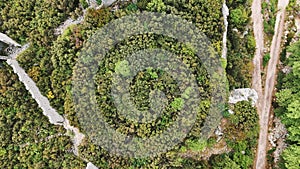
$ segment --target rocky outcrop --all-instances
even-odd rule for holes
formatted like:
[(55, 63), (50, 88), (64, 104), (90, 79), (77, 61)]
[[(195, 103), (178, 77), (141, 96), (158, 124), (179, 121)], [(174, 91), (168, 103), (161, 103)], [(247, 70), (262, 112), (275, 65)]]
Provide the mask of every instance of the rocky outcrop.
[(7, 56), (0, 56), (0, 60), (6, 60), (10, 58)]
[(295, 24), (297, 31), (296, 29), (296, 34), (300, 36), (300, 16), (296, 16), (295, 20)]
[(118, 0), (102, 0), (102, 4), (98, 4), (96, 0), (87, 0), (87, 2), (89, 5), (89, 7), (94, 8), (98, 8), (98, 7), (103, 5), (103, 6), (107, 7), (112, 5), (113, 3), (117, 1)]
[(222, 8), (222, 12), (224, 20), (224, 24), (225, 30), (223, 34), (223, 43), (222, 58), (226, 59), (227, 57), (227, 39), (228, 23), (227, 18), (229, 15), (229, 9), (226, 4), (226, 0), (224, 0)]
[(217, 138), (216, 142), (219, 142), (222, 138), (224, 134), (221, 127), (222, 126), (218, 126), (214, 133), (216, 133), (214, 134), (218, 137)]
[(231, 92), (229, 99), (229, 103), (232, 104), (236, 104), (237, 102), (244, 101), (251, 101), (253, 107), (255, 105), (258, 99), (258, 95), (256, 91), (253, 89), (247, 88), (243, 88), (241, 89), (236, 89)]
[(117, 1), (115, 0), (102, 0), (103, 7), (104, 6), (109, 6), (113, 4), (113, 3)]
[(98, 169), (98, 167), (97, 167), (90, 162), (87, 164), (87, 165), (86, 169)]
[(287, 144), (285, 142), (286, 137), (288, 133), (287, 129), (285, 128), (284, 124), (282, 124), (279, 118), (275, 118), (273, 121), (275, 126), (274, 127), (270, 133), (268, 138), (270, 143), (273, 147), (276, 147), (276, 149), (273, 154), (274, 156), (274, 162), (277, 163), (279, 161), (280, 157), (280, 155), (282, 152), (287, 146)]
[(22, 46), (16, 42), (5, 34), (1, 33), (0, 34), (0, 41), (1, 41), (9, 45), (9, 46), (13, 46), (20, 47)]
[(78, 148), (85, 137), (85, 135), (80, 132), (78, 128), (75, 127), (70, 125), (69, 120), (67, 118), (63, 118), (66, 120), (64, 120), (64, 124), (63, 125), (65, 129), (70, 131), (75, 134), (74, 135), (72, 139), (74, 149), (73, 151), (76, 156), (79, 156)]
[(76, 25), (81, 23), (84, 19), (84, 18), (85, 17), (81, 16), (79, 17), (75, 20), (71, 19), (72, 18), (67, 19), (64, 23), (57, 28), (55, 29), (55, 33), (53, 34), (58, 35), (59, 35), (63, 33), (66, 29), (67, 28), (71, 25)]

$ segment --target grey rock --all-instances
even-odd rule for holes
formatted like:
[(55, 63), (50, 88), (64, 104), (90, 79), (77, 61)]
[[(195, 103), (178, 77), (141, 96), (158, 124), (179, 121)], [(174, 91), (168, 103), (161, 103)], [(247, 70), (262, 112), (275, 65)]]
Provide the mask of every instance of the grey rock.
[(109, 6), (113, 4), (113, 3), (117, 1), (115, 0), (102, 0), (102, 4), (105, 6)]
[(234, 114), (234, 111), (233, 111), (229, 109), (228, 111), (230, 114)]
[(87, 164), (87, 165), (86, 169), (98, 169), (98, 167), (97, 167), (90, 162)]
[(258, 99), (258, 95), (256, 91), (253, 89), (247, 88), (243, 88), (241, 89), (236, 89), (231, 92), (229, 99), (229, 103), (232, 104), (236, 104), (237, 102), (244, 101), (251, 101), (253, 107), (255, 105)]
[(1, 41), (9, 45), (9, 46), (13, 46), (20, 47), (22, 46), (16, 42), (5, 34), (1, 33), (0, 34), (0, 41)]
[(224, 20), (225, 32), (224, 30), (223, 37), (223, 43), (222, 58), (226, 59), (227, 57), (227, 39), (228, 23), (227, 18), (229, 15), (229, 9), (226, 4), (226, 0), (224, 0), (222, 8), (222, 12)]

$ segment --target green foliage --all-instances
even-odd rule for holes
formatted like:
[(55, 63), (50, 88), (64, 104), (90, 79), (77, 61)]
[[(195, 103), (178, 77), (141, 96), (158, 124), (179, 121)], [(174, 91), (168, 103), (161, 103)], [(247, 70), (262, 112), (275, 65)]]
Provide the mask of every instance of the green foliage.
[[(209, 98), (209, 81), (207, 77), (207, 73), (201, 65), (199, 60), (195, 58), (193, 51), (183, 45), (172, 39), (149, 34), (150, 35), (139, 35), (126, 39), (114, 47), (106, 57), (106, 62), (100, 63), (99, 70), (99, 74), (96, 79), (97, 91), (97, 97), (104, 116), (109, 124), (117, 130), (125, 134), (132, 135), (139, 137), (148, 137), (159, 133), (171, 124), (176, 117), (176, 111), (180, 110), (184, 103), (178, 94), (179, 90), (175, 81), (171, 76), (164, 72), (156, 69), (150, 68), (140, 72), (135, 76), (130, 88), (130, 95), (137, 107), (145, 110), (149, 110), (149, 92), (152, 90), (158, 90), (163, 91), (168, 99), (169, 106), (165, 110), (163, 115), (151, 124), (133, 124), (127, 121), (116, 113), (109, 96), (110, 88), (111, 73), (116, 72), (122, 75), (128, 75), (128, 63), (122, 58), (135, 51), (141, 50), (146, 46), (149, 48), (162, 48), (173, 52), (185, 61), (186, 65), (191, 65), (193, 72), (197, 73), (201, 90), (202, 98)], [(116, 11), (118, 13), (106, 12), (110, 10), (101, 9), (102, 13), (97, 10), (87, 10), (89, 18), (86, 18), (83, 26), (75, 27), (71, 29), (66, 33), (67, 37), (58, 38), (53, 48), (52, 61), (54, 66), (54, 70), (52, 75), (54, 90), (57, 95), (53, 101), (58, 105), (64, 103), (64, 113), (68, 114), (69, 118), (73, 119), (74, 113), (73, 106), (67, 88), (69, 84), (69, 73), (73, 66), (72, 61), (77, 59), (76, 52), (74, 45), (77, 41), (73, 42), (71, 37), (75, 36), (79, 39), (86, 38), (86, 34), (76, 33), (102, 26), (107, 22), (112, 18), (124, 15), (123, 11)], [(167, 156), (163, 154), (156, 158), (136, 160), (122, 158), (109, 155), (107, 152), (91, 143), (88, 143), (82, 147), (80, 151), (83, 156), (91, 161), (100, 168), (107, 168), (114, 166), (117, 168), (134, 168), (138, 167), (151, 168), (163, 168), (175, 166), (173, 163), (173, 158)], [(195, 166), (200, 166), (201, 161), (192, 162), (187, 159), (178, 160), (176, 165), (185, 166)], [(202, 121), (203, 120), (199, 120), (190, 135), (195, 137), (194, 133), (199, 135), (196, 131), (200, 130)], [(201, 119), (205, 117), (208, 109), (204, 108), (196, 115)], [(190, 91), (188, 87), (183, 94), (182, 98), (190, 98)], [(197, 150), (201, 149), (202, 144), (194, 141), (193, 149)], [(102, 23), (100, 25), (96, 19), (101, 18), (111, 18), (109, 19), (101, 19)], [(74, 117), (75, 125), (79, 125)], [(93, 15), (101, 15), (97, 18)], [(65, 45), (71, 45), (66, 49)], [(62, 100), (56, 98), (67, 98)], [(92, 157), (88, 154), (94, 153)], [(127, 5), (126, 11), (130, 8)], [(207, 104), (209, 107), (209, 100)], [(72, 48), (72, 50), (67, 49)]]
[(13, 74), (11, 69), (6, 63), (0, 69), (0, 127), (1, 125), (0, 134), (1, 139), (0, 146), (0, 168), (78, 168), (83, 168), (87, 165), (85, 162), (78, 159), (71, 151), (72, 147), (72, 143), (70, 138), (64, 135), (66, 131), (64, 130), (62, 126), (55, 126), (50, 124), (48, 120), (43, 114), (41, 110), (33, 99), (28, 91), (26, 91), (25, 87), (18, 79), (17, 75)]
[(239, 152), (236, 152), (233, 156), (233, 160), (237, 163), (235, 164), (239, 164), (240, 168), (250, 168), (251, 165), (252, 167), (253, 161), (253, 157), (246, 155), (243, 154)]
[(223, 58), (221, 58), (221, 59), (222, 66), (225, 70), (227, 66), (227, 60)]
[(228, 54), (228, 58), (226, 70), (227, 74), (227, 77), (230, 85), (230, 89), (240, 88), (244, 88), (251, 87), (251, 83), (253, 68), (253, 64), (251, 59), (244, 55), (244, 53), (234, 53), (238, 51), (230, 51)]
[[(135, 135), (142, 137), (147, 137), (159, 133), (173, 122), (176, 118), (177, 111), (180, 111), (183, 107), (185, 103), (184, 98), (189, 98), (191, 92), (188, 86), (181, 96), (177, 82), (169, 73), (158, 69), (148, 68), (137, 73), (130, 84), (130, 95), (136, 106), (139, 110), (146, 111), (150, 110), (150, 98), (149, 93), (154, 90), (162, 91), (166, 97), (167, 103), (163, 111), (163, 115), (150, 124), (135, 124), (135, 122), (127, 122), (123, 117), (119, 116), (113, 103), (113, 99), (110, 95), (112, 75), (113, 72), (119, 73), (124, 76), (128, 76), (130, 72), (129, 70), (127, 61), (119, 61), (125, 59), (124, 56), (128, 56), (135, 51), (143, 50), (146, 46), (149, 48), (162, 48), (165, 50), (174, 51), (179, 58), (186, 61), (186, 65), (195, 65), (189, 68), (200, 78), (198, 82), (199, 88), (203, 88), (201, 95), (204, 98), (208, 98), (210, 94), (205, 91), (209, 91), (209, 84), (207, 84), (207, 73), (201, 65), (200, 60), (196, 58), (194, 54), (189, 55), (185, 54), (183, 50), (186, 46), (182, 44), (178, 44), (175, 40), (158, 35), (147, 34), (145, 35), (139, 35), (131, 37), (123, 41), (113, 49), (110, 52), (105, 58), (105, 61), (99, 62), (99, 73), (96, 78), (96, 84), (98, 87), (97, 95), (99, 106), (109, 123), (116, 128), (126, 134)], [(203, 109), (197, 113), (199, 117), (205, 116), (207, 109)], [(203, 121), (199, 119), (198, 126), (193, 129), (199, 130), (202, 122)], [(125, 93), (121, 88), (117, 89), (119, 93)], [(133, 66), (140, 63), (130, 61)], [(172, 65), (172, 62), (168, 63)], [(124, 123), (120, 123), (121, 120)]]
[(300, 161), (299, 157), (300, 151), (299, 145), (300, 141), (300, 114), (299, 108), (300, 104), (299, 100), (300, 94), (300, 87), (299, 83), (300, 79), (300, 40), (288, 48), (288, 51), (292, 54), (287, 60), (287, 64), (292, 68), (292, 72), (283, 77), (279, 92), (276, 94), (278, 106), (280, 106), (276, 110), (276, 115), (280, 117), (282, 122), (287, 128), (288, 132), (287, 142), (289, 143), (289, 147), (285, 150), (282, 155), (284, 166), (287, 168), (299, 168)]
[(130, 74), (129, 62), (126, 60), (122, 61), (116, 63), (115, 72), (122, 75), (123, 76), (128, 77), (126, 76), (130, 76), (131, 72)]
[(184, 104), (184, 100), (181, 98), (175, 98), (173, 102), (171, 102), (171, 107), (176, 110), (181, 110), (183, 108)]
[(192, 151), (196, 151), (200, 152), (205, 149), (207, 145), (207, 141), (205, 140), (201, 140), (202, 139), (198, 140), (187, 140), (186, 143), (187, 149)]
[(146, 10), (147, 6), (147, 4), (152, 0), (138, 0), (137, 3), (137, 5), (138, 9), (142, 10)]
[(268, 63), (270, 59), (270, 54), (269, 53), (265, 55), (264, 54), (263, 61), (263, 65), (264, 67), (267, 66)]
[(150, 76), (152, 79), (157, 79), (158, 77), (158, 75), (156, 71), (152, 71), (154, 70), (152, 68), (148, 68), (147, 71), (147, 72)]
[(294, 15), (295, 15), (298, 10), (300, 6), (300, 5), (297, 0), (290, 0), (288, 6), (287, 5), (286, 10), (289, 14)]
[(242, 168), (227, 155), (223, 154), (222, 155), (214, 156), (212, 157), (211, 162), (213, 167), (211, 168), (216, 169), (240, 169)]
[(127, 10), (132, 11), (137, 11), (138, 10), (138, 6), (134, 3), (129, 4), (126, 8)]
[[(235, 148), (234, 152), (227, 154), (223, 154), (212, 156), (209, 161), (211, 164), (212, 168), (221, 169), (226, 168), (230, 169), (231, 168), (241, 169), (244, 168), (253, 168), (251, 167), (253, 163), (254, 155), (247, 152), (249, 151), (248, 149), (250, 146), (247, 147), (244, 147), (244, 149), (237, 151)], [(239, 143), (235, 143), (232, 145), (239, 145)], [(254, 151), (254, 150), (255, 149), (251, 150)]]
[(100, 5), (102, 4), (102, 0), (96, 0), (97, 4)]
[[(80, 3), (84, 9), (88, 8), (89, 4), (85, 1), (87, 0), (79, 0), (80, 2)], [(98, 2), (98, 1), (97, 0), (97, 2)]]
[(77, 4), (75, 0), (62, 0), (46, 1), (42, 0), (32, 1), (14, 0), (16, 1), (8, 1), (5, 5), (1, 10), (0, 15), (2, 22), (1, 28), (1, 32), (5, 32), (9, 34), (10, 37), (22, 43), (29, 41), (35, 44), (42, 45), (48, 45), (54, 37), (54, 33), (53, 28), (57, 27), (62, 22), (67, 18), (69, 13), (74, 10)]
[[(249, 30), (247, 29), (249, 24), (251, 11), (251, 1), (239, 0), (241, 1), (228, 1), (227, 5), (230, 11), (230, 15), (228, 19), (229, 24), (228, 27), (228, 37), (227, 46), (228, 50), (227, 57), (227, 66), (226, 68), (227, 76), (230, 85), (230, 89), (251, 87), (252, 74), (253, 70), (252, 60), (256, 47), (254, 35), (251, 29)], [(245, 36), (241, 34), (246, 31), (249, 33)], [(238, 32), (234, 31), (234, 29), (238, 29)]]
[(247, 25), (248, 19), (248, 15), (244, 7), (243, 6), (239, 6), (239, 7), (235, 9), (230, 12), (230, 16), (234, 24), (239, 26), (238, 28), (242, 27), (243, 25), (244, 27), (246, 23)]
[[(185, 19), (196, 24), (211, 40), (213, 45), (221, 53), (221, 39), (223, 31), (223, 23), (221, 10), (223, 1), (219, 0), (215, 1), (199, 0), (185, 2), (169, 0), (138, 0), (137, 5), (130, 3), (122, 9), (115, 11), (109, 8), (93, 9), (87, 9), (85, 19), (82, 24), (70, 27), (59, 37), (54, 36), (53, 29), (64, 21), (79, 3), (78, 1), (65, 0), (63, 1), (45, 1), (29, 2), (22, 1), (10, 2), (3, 6), (4, 25), (2, 29), (22, 43), (28, 40), (34, 44), (18, 58), (21, 64), (36, 82), (44, 95), (48, 94), (51, 104), (62, 114), (66, 115), (72, 124), (80, 127), (74, 109), (71, 81), (73, 67), (76, 63), (78, 54), (85, 40), (96, 30), (112, 20), (136, 11), (137, 9), (164, 12), (179, 15)], [(201, 63), (194, 54), (193, 50), (171, 38), (148, 34), (130, 37), (114, 47), (106, 57), (107, 61), (99, 67), (99, 75), (95, 80), (97, 87), (97, 97), (104, 116), (110, 125), (122, 133), (138, 137), (148, 137), (158, 134), (175, 121), (177, 112), (184, 106), (184, 100), (190, 97), (191, 91), (188, 87), (181, 96), (175, 80), (168, 74), (162, 71), (150, 68), (138, 73), (131, 85), (130, 95), (137, 106), (149, 110), (149, 91), (154, 90), (160, 90), (164, 92), (168, 100), (169, 106), (165, 108), (163, 115), (151, 124), (133, 124), (116, 113), (112, 103), (112, 98), (107, 97), (110, 90), (111, 73), (115, 71), (125, 76), (129, 75), (128, 66), (123, 57), (145, 47), (152, 48), (161, 48), (173, 52), (188, 65), (197, 76), (197, 80), (203, 100), (200, 104), (196, 123), (183, 145), (187, 145), (186, 149), (194, 151), (202, 151), (207, 145), (207, 141), (198, 141), (202, 125), (210, 107), (210, 89), (209, 78)], [(0, 161), (15, 163), (21, 151), (21, 164), (26, 163), (26, 159), (37, 168), (77, 168), (84, 168), (83, 162), (75, 158), (72, 154), (68, 153), (70, 149), (70, 139), (65, 137), (60, 137), (44, 143), (35, 143), (37, 137), (44, 138), (58, 131), (62, 132), (60, 128), (51, 129), (51, 134), (45, 129), (49, 125), (42, 115), (37, 116), (37, 108), (33, 101), (25, 100), (32, 106), (27, 106), (29, 111), (22, 106), (6, 107), (1, 107), (2, 112), (5, 116), (5, 121), (10, 128), (2, 130), (3, 136), (9, 135), (13, 124), (17, 131), (13, 133), (14, 139), (25, 142), (29, 140), (32, 145), (27, 148), (20, 149), (16, 144), (10, 144), (10, 140), (4, 142), (5, 147), (0, 147)], [(112, 155), (93, 143), (87, 138), (79, 150), (80, 156), (91, 161), (100, 168), (208, 168), (207, 161), (196, 160), (188, 158), (178, 157), (178, 147), (157, 157), (144, 159), (129, 159)], [(242, 74), (251, 72), (247, 67), (250, 61), (249, 56), (253, 50), (253, 39), (247, 36), (243, 39), (237, 38), (236, 42), (240, 45), (234, 45), (232, 31), (230, 35), (231, 41), (229, 47), (228, 72), (239, 75), (234, 76), (235, 80), (241, 77), (241, 83), (234, 86), (247, 86), (248, 76)], [(248, 165), (248, 158), (237, 153), (236, 157), (230, 154), (230, 160), (225, 161), (223, 165), (216, 164), (220, 168), (224, 167), (239, 168), (239, 163), (243, 166)], [(8, 77), (1, 74), (0, 78), (5, 77), (5, 85), (0, 85), (0, 91), (7, 91), (11, 82)], [(243, 130), (247, 131), (248, 123), (243, 118), (246, 113), (242, 112), (238, 121), (238, 125), (244, 125)], [(18, 120), (10, 120), (16, 114), (22, 118), (22, 123), (14, 123)], [(29, 99), (29, 95), (22, 91), (19, 97)], [(36, 130), (41, 130), (48, 134), (33, 135)], [(10, 154), (11, 150), (15, 156), (2, 159), (3, 155)], [(15, 11), (9, 11), (10, 8), (15, 9), (18, 20), (13, 20)], [(246, 159), (243, 165), (238, 158)], [(80, 0), (83, 6), (87, 6), (85, 1)], [(27, 114), (18, 113), (20, 109)], [(11, 96), (8, 100), (15, 101)], [(21, 3), (25, 8), (19, 8)], [(226, 67), (225, 60), (222, 67)], [(20, 105), (19, 101), (13, 105)], [(16, 166), (22, 168), (27, 165)], [(32, 120), (35, 125), (30, 125)], [(214, 140), (209, 143), (214, 145)], [(233, 59), (238, 56), (237, 61)], [(239, 4), (245, 1), (238, 1)], [(26, 118), (30, 118), (27, 123)]]
[(253, 108), (250, 102), (243, 101), (236, 104), (235, 105), (234, 110), (234, 114), (229, 116), (229, 119), (230, 123), (228, 123), (228, 126), (226, 126), (225, 132), (228, 132), (229, 135), (227, 136), (229, 139), (238, 140), (250, 139), (254, 139), (257, 137), (259, 129), (258, 119), (258, 115), (255, 108)]
[(147, 10), (158, 12), (162, 12), (166, 10), (167, 7), (166, 6), (163, 1), (164, 0), (150, 0), (152, 1), (148, 3), (147, 6)]
[(48, 1), (39, 0), (37, 1), (18, 1), (8, 1), (1, 11), (2, 22), (1, 30), (14, 39), (22, 43), (30, 42), (31, 46), (17, 58), (20, 64), (27, 72), (37, 84), (43, 94), (46, 96), (50, 90), (52, 91), (50, 83), (50, 75), (53, 69), (53, 65), (49, 61), (51, 57), (50, 52), (51, 45), (56, 38), (54, 34), (54, 28), (58, 27), (69, 15), (74, 10), (78, 4), (77, 0)]
[(298, 169), (300, 165), (300, 146), (298, 145), (293, 145), (289, 147), (285, 150), (284, 151), (282, 155), (283, 158), (285, 162), (285, 167), (288, 169)]
[[(254, 155), (253, 151), (255, 150), (259, 132), (258, 115), (255, 108), (252, 107), (250, 102), (242, 101), (234, 105), (234, 114), (228, 116), (228, 121), (225, 127), (224, 133), (226, 141), (228, 146), (231, 147), (233, 152), (227, 155), (228, 154), (219, 155), (209, 160), (215, 163), (220, 163), (215, 166), (227, 168), (229, 164), (234, 166), (237, 168), (251, 168), (253, 163)], [(221, 161), (220, 157), (225, 158), (225, 161)]]
[(208, 139), (207, 142), (207, 146), (208, 148), (212, 148), (217, 142), (216, 138), (214, 137), (212, 137)]
[(269, 22), (268, 24), (268, 22), (264, 20), (263, 24), (265, 33), (266, 33), (270, 36), (272, 36), (274, 33), (275, 19), (273, 18), (271, 18)]
[(223, 113), (223, 117), (226, 118), (228, 118), (230, 115), (229, 111), (224, 111)]
[(256, 47), (256, 42), (254, 36), (250, 36), (252, 35), (248, 36), (247, 37), (247, 47), (248, 49), (253, 51)]
[[(202, 98), (208, 98), (209, 94), (205, 91), (209, 91), (209, 82), (206, 71), (202, 67), (198, 60), (192, 59), (195, 57), (193, 51), (172, 39), (160, 36), (153, 35), (138, 35), (127, 39), (116, 45), (114, 49), (110, 50), (110, 54), (105, 57), (107, 61), (100, 64), (99, 69), (99, 74), (96, 79), (97, 90), (99, 105), (108, 123), (117, 130), (123, 133), (140, 137), (148, 137), (158, 133), (174, 121), (176, 117), (176, 112), (184, 104), (178, 93), (178, 89), (177, 85), (172, 77), (166, 73), (162, 71), (150, 68), (140, 72), (135, 76), (130, 88), (130, 94), (137, 107), (147, 110), (149, 109), (149, 92), (154, 89), (157, 89), (163, 91), (168, 99), (169, 107), (166, 108), (164, 114), (157, 120), (151, 124), (133, 124), (126, 121), (116, 113), (114, 108), (111, 104), (111, 99), (108, 94), (110, 91), (110, 80), (111, 72), (115, 71), (127, 75), (126, 70), (127, 64), (119, 61), (124, 60), (123, 57), (135, 51), (141, 50), (146, 46), (149, 48), (161, 48), (173, 52), (181, 58), (188, 65), (193, 65), (192, 70), (197, 73), (201, 90)], [(143, 160), (134, 160), (134, 164), (128, 164), (128, 159), (124, 159), (110, 156), (108, 157), (107, 152), (95, 147), (88, 150), (84, 149), (80, 150), (82, 154), (88, 154), (97, 150), (97, 155), (91, 157), (87, 155), (86, 157), (92, 160), (96, 165), (103, 166), (111, 166), (127, 168), (133, 167), (156, 168), (172, 168), (175, 164), (171, 163), (172, 159), (163, 154), (160, 156), (152, 159)], [(191, 136), (195, 136), (201, 128), (202, 118), (204, 119), (208, 109), (204, 107), (198, 114), (199, 120), (193, 129)], [(202, 163), (201, 161), (193, 162), (186, 159), (176, 161), (176, 166), (177, 165), (186, 166), (194, 166), (194, 168)], [(191, 147), (195, 150), (203, 149), (203, 145), (198, 142), (194, 142)], [(101, 27), (101, 25), (84, 23), (86, 24), (84, 29), (92, 27)], [(182, 98), (189, 98), (190, 92), (188, 87), (182, 96)], [(212, 29), (210, 26), (204, 27), (205, 31)], [(118, 12), (115, 17), (118, 17), (124, 13)], [(188, 16), (187, 19), (192, 20), (193, 16)], [(167, 7), (171, 7), (171, 2), (168, 3)], [(209, 8), (209, 3), (205, 3), (206, 7)], [(178, 14), (181, 12), (175, 10), (174, 12)], [(194, 6), (189, 5), (189, 9)], [(209, 108), (209, 98), (207, 104)], [(189, 10), (184, 12), (188, 14)], [(203, 20), (200, 22), (209, 22)], [(201, 16), (197, 18), (201, 20)], [(175, 112), (173, 108), (177, 109)], [(87, 19), (85, 20), (92, 23)], [(219, 21), (219, 19), (214, 19)]]
[(185, 1), (163, 0), (150, 0), (150, 2), (147, 0), (139, 0), (137, 5), (140, 9), (144, 10), (146, 4), (146, 10), (150, 11), (159, 12), (165, 12), (171, 14), (178, 15), (190, 22), (193, 22), (202, 32), (206, 34), (211, 41), (215, 49), (217, 50), (218, 54), (222, 54), (220, 50), (222, 41), (219, 39), (222, 39), (223, 27), (222, 12), (221, 10), (223, 1), (219, 0), (211, 1), (203, 0)]
[(298, 142), (300, 141), (300, 137), (299, 133), (300, 129), (297, 127), (300, 125), (299, 121), (300, 117), (298, 108), (300, 103), (298, 99), (300, 95), (299, 91), (300, 87), (298, 82), (300, 78), (299, 73), (300, 71), (298, 67), (299, 67), (300, 59), (300, 42), (298, 42), (289, 48), (289, 50), (292, 54), (288, 59), (288, 65), (292, 67), (292, 72), (287, 75), (283, 78), (283, 82), (282, 89), (276, 95), (277, 97), (277, 101), (280, 107), (277, 111), (277, 115), (281, 117), (282, 121), (286, 126), (289, 132), (289, 136), (288, 139), (294, 142)]
[(277, 4), (278, 0), (270, 0), (270, 1), (262, 3), (262, 8), (263, 16), (265, 17), (263, 23), (264, 28), (264, 32), (267, 34), (267, 38), (272, 36), (274, 34), (274, 30), (276, 19)]
[(245, 131), (247, 132), (252, 130), (257, 127), (258, 115), (255, 108), (253, 108), (250, 102), (242, 101), (243, 102), (238, 102), (235, 106), (234, 111), (235, 113), (231, 116), (230, 117), (231, 122), (239, 128), (240, 130)]
[(90, 9), (87, 9), (87, 13), (85, 17), (85, 24), (84, 22), (85, 29), (90, 30), (104, 26), (104, 25), (113, 19), (113, 15), (111, 11), (107, 8), (102, 8), (97, 10), (92, 8), (88, 8)]

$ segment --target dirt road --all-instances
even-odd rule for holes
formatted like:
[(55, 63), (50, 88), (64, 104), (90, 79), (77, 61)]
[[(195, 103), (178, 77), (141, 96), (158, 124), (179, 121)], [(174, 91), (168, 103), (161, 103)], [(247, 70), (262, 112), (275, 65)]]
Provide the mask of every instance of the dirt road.
[(260, 112), (262, 104), (263, 96), (262, 88), (261, 75), (261, 68), (262, 56), (264, 48), (263, 26), (263, 17), (261, 11), (261, 0), (253, 0), (252, 7), (252, 13), (253, 29), (256, 42), (256, 50), (255, 55), (253, 61), (254, 68), (252, 82), (252, 88), (255, 89), (258, 94), (258, 100), (256, 105), (258, 109), (258, 113), (260, 114)]
[[(263, 98), (262, 81), (261, 74), (262, 62), (262, 58), (264, 47), (263, 26), (263, 18), (261, 10), (262, 10), (261, 4), (261, 0), (253, 0), (252, 7), (251, 5), (252, 12), (252, 16), (251, 16), (253, 23), (253, 30), (256, 42), (256, 48), (255, 55), (253, 59), (254, 71), (253, 70), (252, 81), (252, 87), (258, 94), (258, 99), (256, 103), (257, 111), (259, 115), (260, 118), (261, 116), (261, 111)], [(260, 158), (262, 157), (258, 158), (258, 153), (256, 153), (256, 159), (254, 162), (254, 166), (256, 165), (257, 161), (257, 159), (262, 159)]]
[(256, 169), (262, 169), (266, 168), (266, 158), (268, 131), (268, 127), (270, 111), (272, 100), (273, 93), (275, 85), (277, 68), (277, 63), (279, 62), (279, 58), (281, 50), (281, 47), (280, 47), (284, 29), (285, 9), (289, 2), (289, 0), (278, 0), (278, 10), (276, 18), (275, 28), (275, 32), (273, 38), (270, 53), (271, 58), (268, 64), (266, 80), (262, 104), (258, 106), (260, 117), (260, 129), (258, 145), (255, 166)]

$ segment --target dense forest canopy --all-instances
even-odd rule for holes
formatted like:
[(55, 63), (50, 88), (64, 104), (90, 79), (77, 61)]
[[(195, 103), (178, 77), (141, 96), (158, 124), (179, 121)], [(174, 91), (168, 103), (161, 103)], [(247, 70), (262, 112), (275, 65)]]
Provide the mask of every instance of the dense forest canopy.
[[(1, 106), (0, 123), (2, 140), (0, 150), (0, 168), (84, 168), (87, 164), (81, 159), (86, 159), (101, 168), (251, 168), (253, 161), (258, 131), (258, 117), (255, 110), (249, 102), (241, 102), (232, 107), (225, 105), (221, 105), (232, 109), (236, 114), (229, 114), (227, 109), (222, 112), (224, 117), (221, 124), (224, 129), (224, 135), (220, 142), (214, 134), (207, 140), (200, 140), (201, 129), (212, 104), (211, 99), (212, 85), (219, 85), (210, 83), (211, 78), (196, 55), (188, 46), (171, 38), (150, 33), (129, 37), (115, 46), (106, 57), (107, 59), (99, 64), (99, 70), (95, 80), (97, 87), (97, 100), (107, 123), (117, 130), (128, 135), (140, 137), (149, 137), (160, 133), (176, 120), (176, 116), (184, 104), (184, 100), (180, 98), (179, 87), (171, 75), (158, 69), (146, 69), (138, 73), (130, 85), (130, 94), (137, 105), (143, 110), (149, 109), (149, 94), (151, 90), (158, 89), (165, 93), (166, 98), (165, 102), (169, 104), (162, 116), (150, 124), (134, 124), (118, 114), (109, 96), (111, 88), (111, 72), (116, 72), (124, 76), (128, 75), (127, 64), (119, 61), (131, 52), (147, 48), (162, 48), (171, 52), (188, 65), (197, 76), (198, 89), (202, 97), (197, 114), (196, 122), (186, 138), (172, 149), (167, 152), (151, 158), (126, 158), (111, 154), (93, 142), (91, 138), (87, 137), (79, 148), (79, 158), (71, 153), (72, 143), (69, 136), (65, 135), (66, 131), (62, 128), (51, 125), (43, 115), (30, 95), (6, 63), (0, 60), (0, 100)], [(82, 7), (87, 7), (86, 1), (80, 0), (39, 0), (35, 1), (13, 0), (4, 1), (0, 0), (0, 31), (7, 34), (21, 44), (30, 43), (30, 47), (18, 56), (17, 60), (35, 82), (43, 94), (49, 99), (52, 106), (61, 114), (70, 120), (71, 124), (82, 129), (81, 124), (76, 113), (76, 104), (73, 99), (72, 84), (73, 70), (81, 50), (87, 41), (97, 30), (115, 19), (138, 12), (147, 11), (157, 12), (179, 16), (192, 23), (199, 29), (206, 34), (216, 52), (213, 57), (220, 55), (222, 48), (222, 35), (224, 31), (222, 9), (223, 0), (208, 0), (177, 1), (171, 0), (139, 0), (135, 3), (130, 2), (119, 2), (115, 7), (103, 7), (99, 9), (86, 8), (84, 20), (79, 24), (70, 26), (60, 35), (55, 35), (55, 29), (70, 17), (75, 19), (84, 13)], [(229, 15), (228, 50), (228, 55), (223, 66), (226, 71), (230, 88), (249, 87), (251, 78), (251, 61), (255, 48), (255, 43), (252, 32), (248, 27), (250, 19), (250, 2), (240, 0), (238, 1), (229, 1), (228, 5), (233, 12)], [(200, 158), (200, 154), (205, 150), (212, 150), (223, 144), (228, 147), (228, 151), (205, 158)], [(184, 98), (189, 96), (190, 91), (186, 90)], [(243, 35), (246, 30), (248, 34)]]

